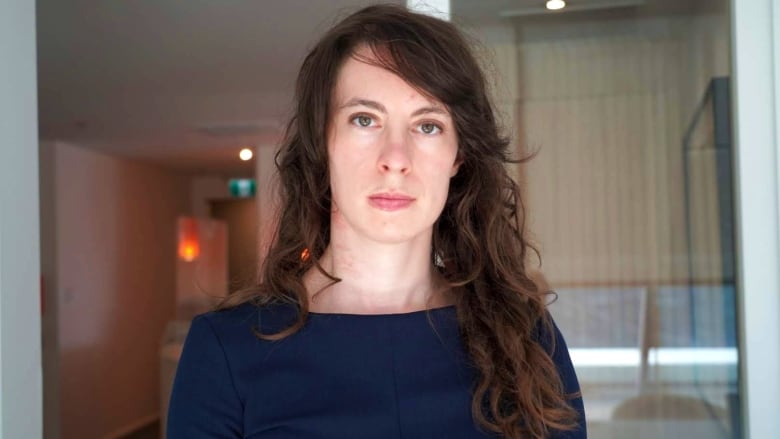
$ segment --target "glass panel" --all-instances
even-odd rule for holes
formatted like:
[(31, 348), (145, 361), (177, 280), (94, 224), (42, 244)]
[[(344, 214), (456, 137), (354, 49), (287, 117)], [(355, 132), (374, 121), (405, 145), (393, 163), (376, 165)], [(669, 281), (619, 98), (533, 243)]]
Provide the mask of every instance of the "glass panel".
[(452, 20), (484, 44), (487, 69), (495, 73), (495, 94), (506, 126), (511, 130), (518, 152), (539, 151), (535, 159), (515, 172), (525, 194), (529, 228), (543, 255), (539, 271), (559, 297), (550, 310), (567, 339), (581, 383), (591, 438), (739, 438), (740, 426), (734, 266), (730, 93), (729, 9), (727, 0), (691, 1), (573, 2), (561, 11), (547, 12), (542, 1), (452, 0)]

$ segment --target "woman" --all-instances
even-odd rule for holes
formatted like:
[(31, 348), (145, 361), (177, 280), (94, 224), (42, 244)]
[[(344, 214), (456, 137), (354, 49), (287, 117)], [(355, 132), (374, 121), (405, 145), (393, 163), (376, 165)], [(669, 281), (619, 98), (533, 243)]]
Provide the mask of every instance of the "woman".
[(297, 80), (295, 113), (277, 158), (281, 192), (281, 216), (257, 286), (227, 297), (220, 310), (195, 318), (182, 353), (169, 408), (168, 438), (223, 437), (270, 438), (585, 438), (584, 414), (577, 381), (564, 341), (545, 310), (546, 296), (529, 277), (524, 264), (529, 247), (523, 226), (520, 192), (503, 167), (509, 162), (508, 141), (500, 136), (482, 72), (460, 33), (449, 23), (394, 6), (370, 6), (344, 19), (326, 34), (306, 57)]

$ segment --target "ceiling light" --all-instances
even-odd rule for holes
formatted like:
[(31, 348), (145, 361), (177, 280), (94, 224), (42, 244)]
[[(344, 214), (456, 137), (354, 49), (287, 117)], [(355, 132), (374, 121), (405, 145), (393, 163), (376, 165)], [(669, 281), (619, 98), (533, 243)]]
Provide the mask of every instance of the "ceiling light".
[(250, 160), (253, 156), (253, 152), (248, 148), (244, 148), (240, 151), (239, 156), (241, 160), (246, 161)]
[(552, 10), (558, 10), (562, 9), (566, 6), (566, 2), (563, 0), (547, 0), (546, 5), (547, 9)]

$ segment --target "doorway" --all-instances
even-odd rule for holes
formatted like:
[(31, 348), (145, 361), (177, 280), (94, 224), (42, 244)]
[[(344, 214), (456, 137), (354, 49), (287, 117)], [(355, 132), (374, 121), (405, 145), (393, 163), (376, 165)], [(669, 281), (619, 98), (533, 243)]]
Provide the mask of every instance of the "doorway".
[(226, 222), (228, 229), (228, 291), (232, 292), (254, 284), (257, 270), (257, 211), (255, 198), (247, 198), (237, 199), (232, 198), (228, 199), (217, 199), (209, 201), (210, 217)]

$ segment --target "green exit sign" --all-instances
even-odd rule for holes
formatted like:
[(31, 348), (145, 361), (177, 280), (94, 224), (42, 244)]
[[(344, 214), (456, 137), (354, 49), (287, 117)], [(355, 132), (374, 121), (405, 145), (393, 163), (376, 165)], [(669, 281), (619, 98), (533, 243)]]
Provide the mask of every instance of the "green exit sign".
[(253, 197), (256, 192), (256, 184), (254, 179), (231, 179), (229, 182), (229, 189), (232, 196), (237, 197)]

